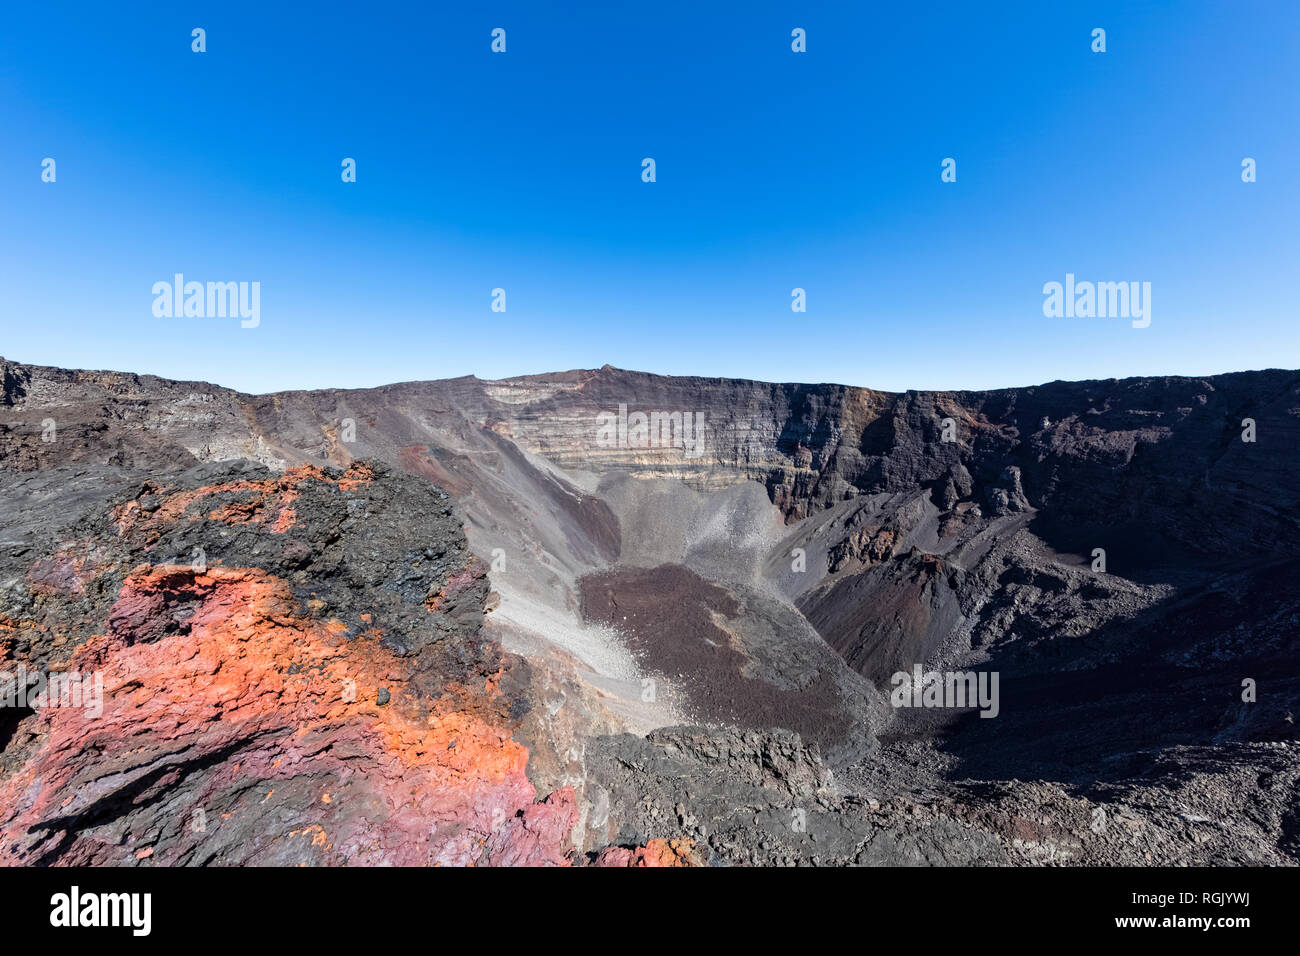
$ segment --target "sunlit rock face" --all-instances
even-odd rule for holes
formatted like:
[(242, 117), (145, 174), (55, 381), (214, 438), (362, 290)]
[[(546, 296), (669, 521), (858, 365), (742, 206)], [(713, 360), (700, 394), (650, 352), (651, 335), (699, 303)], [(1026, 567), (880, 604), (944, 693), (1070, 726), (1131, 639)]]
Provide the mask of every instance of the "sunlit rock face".
[(511, 736), (521, 704), (505, 653), (481, 633), (487, 569), (470, 553), (446, 495), (424, 482), (360, 462), (342, 473), (306, 466), (275, 475), (253, 466), (207, 467), (130, 483), (74, 520), (77, 544), (29, 562), (29, 601), (6, 606), (5, 666), (83, 675), (82, 701), (36, 708), (10, 728), (0, 795), (0, 838), (6, 863), (109, 864), (149, 859), (156, 863), (565, 864), (575, 817), (571, 790), (539, 802), (526, 774), (528, 750)]
[[(7, 862), (532, 864), (1273, 862), (1295, 860), (1300, 583), (1299, 372), (1067, 383), (983, 392), (882, 392), (862, 388), (657, 376), (607, 367), (486, 382), (475, 378), (252, 396), (208, 384), (0, 363), (0, 662), (35, 674), (98, 674), (102, 707), (0, 707), (0, 860)], [(895, 677), (919, 669), (1000, 674), (998, 718), (892, 704)], [(1090, 829), (1097, 805), (1123, 824), (1102, 840)], [(1247, 678), (1267, 691), (1242, 699)], [(1223, 822), (1197, 829), (1183, 815)]]

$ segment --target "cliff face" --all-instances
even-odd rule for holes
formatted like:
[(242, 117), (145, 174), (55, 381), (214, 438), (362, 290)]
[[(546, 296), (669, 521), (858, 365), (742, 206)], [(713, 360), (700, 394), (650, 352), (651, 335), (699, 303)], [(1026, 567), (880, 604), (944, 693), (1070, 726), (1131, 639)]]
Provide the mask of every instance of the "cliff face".
[[(0, 800), (0, 837), (6, 863), (116, 864), (151, 858), (155, 863), (564, 863), (575, 815), (571, 790), (539, 803), (525, 773), (528, 749), (511, 738), (519, 710), (528, 706), (499, 646), (481, 636), (486, 569), (469, 553), (447, 497), (425, 483), (366, 463), (330, 473), (307, 465), (275, 475), (258, 466), (199, 465), (183, 472), (142, 474), (75, 465), (3, 476), (9, 539), (0, 555), (0, 576), (10, 580), (0, 610), (0, 647), (6, 672), (41, 677), (24, 694), (45, 693), (45, 704), (7, 709)], [(51, 690), (59, 676), (75, 678), (68, 693)]]
[[(1210, 802), (1233, 797), (1258, 828), (1206, 841), (1161, 816), (1145, 819), (1167, 861), (1285, 857), (1294, 750), (1266, 751), (1272, 789), (1240, 784), (1267, 744), (1292, 742), (1300, 692), (1296, 570), (1300, 562), (1300, 373), (1274, 370), (1207, 377), (1063, 383), (988, 392), (907, 392), (650, 375), (608, 368), (489, 382), (473, 379), (251, 396), (206, 384), (0, 363), (0, 658), (6, 669), (100, 674), (104, 707), (0, 709), (0, 835), (6, 862), (566, 862), (570, 850), (603, 863), (800, 860), (809, 852), (778, 819), (814, 800), (838, 862), (1037, 862), (1015, 820), (1049, 811), (1087, 820), (1086, 801), (1118, 799), (1128, 774), (1195, 778)], [(890, 678), (915, 666), (991, 669), (1003, 675), (1004, 713), (994, 721), (890, 708)], [(1114, 791), (1013, 790), (986, 798), (952, 791), (951, 776), (1112, 787)], [(1132, 862), (1127, 849), (1045, 832), (1029, 842), (1101, 862)], [(736, 768), (790, 760), (802, 778), (734, 779)], [(945, 787), (952, 800), (916, 807), (910, 787)], [(727, 815), (736, 804), (772, 807), (743, 827)], [(1267, 680), (1267, 694), (1243, 706), (1244, 679)], [(727, 732), (655, 730), (693, 722), (730, 725)], [(869, 808), (866, 792), (904, 801)]]
[[(857, 495), (931, 488), (938, 498), (975, 501), (986, 510), (1004, 511), (1021, 503), (1051, 514), (1054, 531), (1132, 523), (1196, 551), (1266, 547), (1292, 553), (1300, 537), (1297, 490), (1285, 451), (1300, 442), (1300, 374), (1276, 370), (1194, 378), (1174, 377), (1067, 383), (985, 392), (913, 392), (893, 394), (835, 385), (782, 385), (738, 380), (656, 376), (610, 368), (487, 382), (471, 378), (353, 390), (246, 396), (204, 383), (178, 383), (147, 376), (37, 368), (0, 361), (4, 403), (13, 414), (0, 432), (6, 467), (22, 470), (69, 460), (171, 463), (241, 457), (277, 464), (313, 461), (345, 465), (354, 457), (381, 457), (463, 494), (469, 490), (466, 460), (486, 429), (570, 472), (622, 470), (641, 477), (673, 477), (706, 489), (754, 479), (791, 521)], [(42, 420), (61, 428), (57, 448), (42, 440)], [(1247, 418), (1254, 422), (1254, 442), (1241, 441)], [(630, 420), (631, 426), (602, 431), (602, 423)], [(702, 426), (681, 434), (682, 416)]]
[[(1055, 531), (1132, 524), (1205, 554), (1227, 547), (1294, 553), (1300, 540), (1298, 486), (1284, 450), (1300, 447), (1300, 375), (1278, 370), (1217, 376), (1051, 384), (1014, 390), (891, 394), (833, 385), (780, 385), (720, 379), (667, 378), (604, 368), (563, 389), (525, 379), (483, 386), (495, 403), (480, 409), (490, 425), (565, 469), (599, 471), (617, 467), (644, 476), (675, 476), (713, 486), (741, 479), (761, 481), (790, 521), (854, 496), (931, 489), (943, 505), (968, 499), (994, 514), (1018, 507), (1050, 512)], [(598, 444), (599, 416), (622, 407), (634, 412), (696, 412), (706, 425), (698, 458), (674, 448), (638, 448), (635, 434), (618, 449)], [(1254, 421), (1254, 443), (1241, 441), (1247, 418)], [(951, 421), (950, 441), (944, 441), (944, 421)]]

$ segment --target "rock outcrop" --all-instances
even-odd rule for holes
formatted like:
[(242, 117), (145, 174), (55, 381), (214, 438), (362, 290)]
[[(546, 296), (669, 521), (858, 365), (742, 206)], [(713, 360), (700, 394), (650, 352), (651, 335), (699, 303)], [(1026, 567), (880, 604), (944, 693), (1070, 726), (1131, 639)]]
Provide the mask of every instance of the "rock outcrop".
[(5, 498), (12, 503), (101, 477), (114, 486), (4, 549), (2, 575), (27, 579), (3, 594), (4, 668), (50, 679), (78, 675), (81, 694), (8, 716), (0, 797), (0, 841), (6, 863), (95, 865), (129, 863), (566, 864), (575, 815), (571, 790), (538, 801), (526, 774), (528, 750), (511, 736), (524, 700), (502, 649), (480, 634), (487, 570), (469, 551), (447, 497), (426, 483), (361, 461), (343, 472), (304, 466), (276, 475), (251, 465), (204, 466), (137, 479), (70, 468), (61, 475), (5, 475)]
[[(908, 392), (648, 375), (609, 367), (487, 382), (475, 378), (257, 396), (147, 376), (0, 363), (0, 669), (36, 675), (99, 675), (102, 707), (0, 707), (0, 861), (15, 863), (385, 863), (671, 865), (710, 863), (1295, 863), (1300, 587), (1300, 371), (1062, 383), (984, 392)], [(919, 667), (1000, 674), (1000, 713), (890, 706), (897, 677)]]

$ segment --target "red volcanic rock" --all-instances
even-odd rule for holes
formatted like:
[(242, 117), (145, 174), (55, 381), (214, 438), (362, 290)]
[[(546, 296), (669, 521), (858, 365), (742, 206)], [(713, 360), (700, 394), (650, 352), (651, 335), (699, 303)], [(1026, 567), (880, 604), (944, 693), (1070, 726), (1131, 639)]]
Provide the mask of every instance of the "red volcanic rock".
[(691, 839), (683, 838), (674, 839), (652, 839), (643, 846), (628, 848), (613, 846), (601, 850), (592, 865), (600, 867), (691, 867), (705, 865), (703, 855)]
[(524, 808), (489, 840), (485, 863), (496, 866), (525, 866), (570, 865), (560, 848), (567, 846), (579, 816), (573, 787), (567, 786), (554, 792), (544, 800)]
[[(295, 858), (312, 863), (463, 864), (482, 862), (562, 864), (576, 816), (571, 790), (533, 806), (534, 791), (524, 772), (529, 752), (486, 716), (486, 688), (478, 694), (454, 687), (433, 704), (408, 688), (399, 658), (371, 639), (343, 637), (341, 625), (300, 617), (284, 582), (252, 568), (213, 568), (203, 574), (181, 566), (142, 566), (129, 576), (110, 615), (109, 632), (82, 645), (72, 659), (72, 670), (104, 675), (103, 715), (96, 717), (73, 707), (41, 710), (44, 744), (30, 762), (0, 786), (0, 832), (6, 844), (22, 843), (20, 834), (45, 826), (62, 847), (59, 862), (110, 863), (152, 854), (152, 862), (171, 863), (190, 854), (206, 833), (183, 829), (181, 839), (156, 848), (139, 845), (155, 834), (133, 832), (119, 845), (49, 823), (88, 820), (129, 774), (162, 785), (199, 772), (206, 778), (200, 792), (213, 798), (173, 809), (187, 819), (202, 811), (208, 828), (245, 827), (249, 862), (265, 859), (272, 840), (287, 840)], [(321, 796), (306, 806), (280, 807), (271, 802), (285, 784), (313, 786)], [(186, 632), (165, 634), (158, 623), (166, 607), (187, 606)], [(233, 791), (261, 795), (252, 805), (223, 803)], [(392, 705), (376, 706), (376, 693), (382, 686), (392, 694)]]
[[(529, 751), (512, 737), (511, 709), (519, 687), (500, 648), (479, 635), (487, 571), (469, 552), (444, 496), (414, 478), (377, 473), (358, 462), (342, 474), (305, 466), (278, 476), (213, 481), (209, 471), (147, 483), (135, 498), (114, 508), (98, 553), (89, 542), (35, 560), (27, 584), (36, 599), (23, 619), (0, 621), (0, 651), (38, 670), (46, 660), (103, 688), (101, 698), (73, 706), (40, 707), (21, 719), (23, 748), (6, 750), (7, 772), (0, 775), (0, 864), (220, 864), (566, 865), (578, 814), (572, 789), (539, 802), (525, 773)], [(200, 543), (221, 550), (221, 561), (207, 567), (147, 561), (151, 554), (186, 554)], [(293, 536), (308, 532), (340, 543), (325, 551)], [(419, 552), (393, 546), (403, 532), (430, 544)], [(87, 638), (57, 642), (46, 635), (76, 626)], [(101, 600), (78, 597), (95, 576)], [(273, 568), (305, 568), (292, 581)]]
[(103, 572), (106, 560), (92, 542), (84, 542), (79, 545), (62, 549), (35, 562), (28, 572), (27, 578), (29, 586), (34, 594), (76, 597), (84, 594), (87, 585)]

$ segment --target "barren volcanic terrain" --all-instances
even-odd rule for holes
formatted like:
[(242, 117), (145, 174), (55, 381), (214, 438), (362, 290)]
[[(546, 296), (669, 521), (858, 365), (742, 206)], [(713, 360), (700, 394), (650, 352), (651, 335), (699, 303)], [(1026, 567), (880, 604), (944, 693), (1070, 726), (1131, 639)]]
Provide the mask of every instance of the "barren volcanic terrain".
[[(205, 383), (0, 362), (0, 664), (12, 699), (0, 708), (0, 861), (9, 864), (1194, 864), (1295, 864), (1300, 856), (1300, 372), (1271, 370), (1206, 377), (1063, 382), (1000, 391), (887, 393), (852, 387), (655, 376), (608, 367), (486, 382), (472, 377), (362, 389), (247, 395)], [(992, 681), (993, 700), (918, 707), (949, 673)], [(85, 700), (21, 699), (19, 682), (72, 676)]]

